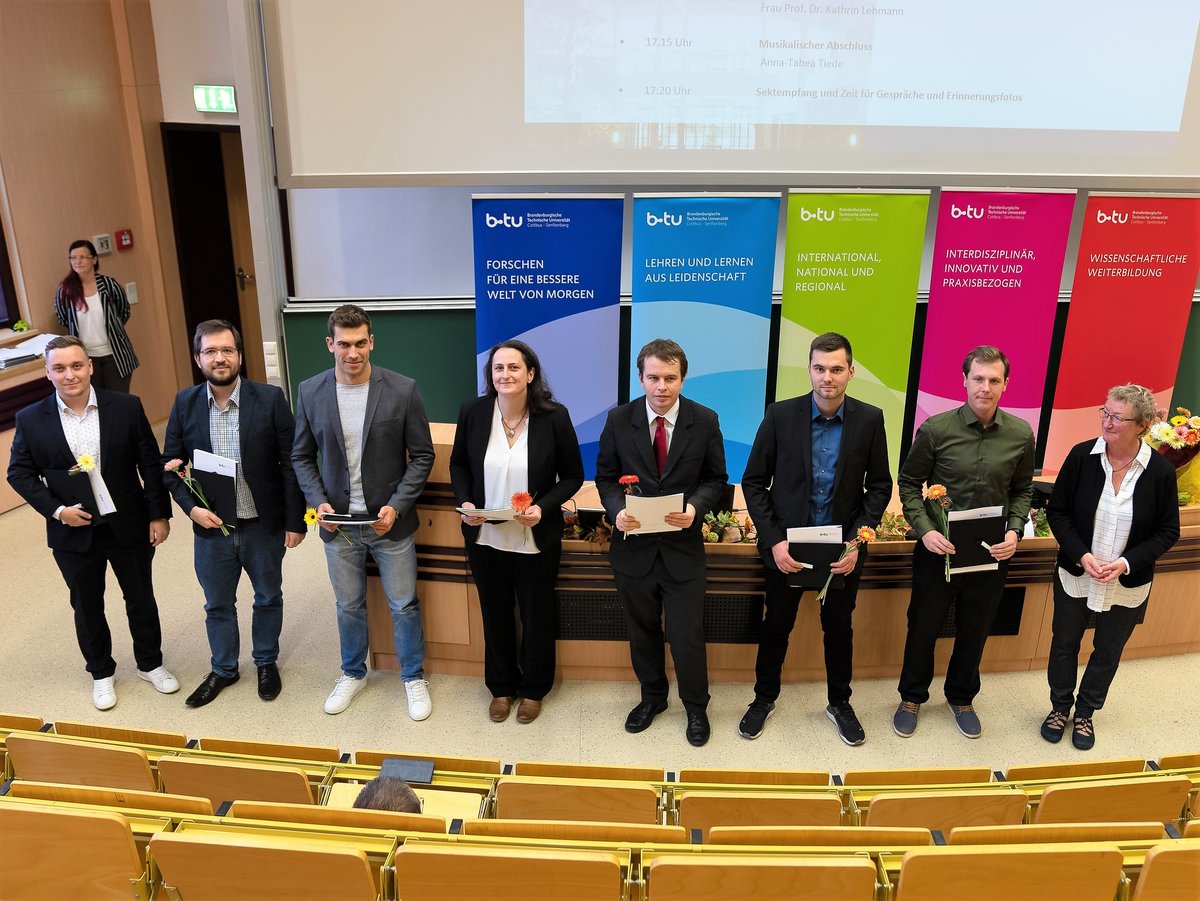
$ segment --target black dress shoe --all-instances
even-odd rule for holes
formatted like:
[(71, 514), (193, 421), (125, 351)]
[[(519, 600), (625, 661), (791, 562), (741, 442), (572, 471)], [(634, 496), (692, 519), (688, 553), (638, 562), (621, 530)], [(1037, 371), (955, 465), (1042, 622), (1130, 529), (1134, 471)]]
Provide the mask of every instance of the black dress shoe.
[(236, 683), (239, 679), (239, 674), (231, 677), (223, 677), (211, 671), (200, 685), (185, 701), (186, 706), (193, 708), (202, 707), (213, 701), (224, 688)]
[(640, 733), (649, 727), (657, 714), (664, 712), (667, 708), (667, 700), (660, 701), (662, 702), (644, 701), (638, 704), (628, 715), (625, 726), (626, 731), (632, 733)]
[(258, 696), (265, 701), (273, 700), (281, 692), (282, 684), (278, 669), (275, 663), (269, 663), (258, 667)]
[(710, 724), (706, 712), (688, 712), (687, 717), (686, 737), (690, 744), (696, 747), (703, 747), (709, 739), (711, 733)]

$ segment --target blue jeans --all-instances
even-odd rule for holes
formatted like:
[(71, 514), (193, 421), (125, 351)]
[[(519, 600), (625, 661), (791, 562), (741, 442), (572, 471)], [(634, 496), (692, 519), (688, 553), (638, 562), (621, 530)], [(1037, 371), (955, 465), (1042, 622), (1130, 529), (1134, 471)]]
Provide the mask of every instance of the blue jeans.
[(367, 673), (368, 627), (366, 603), (366, 560), (369, 553), (376, 563), (392, 614), (396, 655), (404, 682), (423, 678), (424, 640), (419, 601), (416, 596), (416, 555), (413, 535), (396, 541), (380, 537), (369, 527), (342, 527), (341, 531), (350, 541), (338, 535), (324, 544), (329, 575), (336, 601), (343, 674), (362, 679)]
[(279, 637), (283, 621), (282, 574), (281, 570), (285, 549), (283, 532), (267, 533), (259, 522), (240, 523), (227, 537), (214, 530), (212, 536), (194, 536), (194, 564), (198, 580), (205, 594), (206, 631), (210, 647), (212, 672), (227, 678), (237, 675), (239, 667), (239, 633), (236, 609), (236, 594), (242, 571), (248, 575), (254, 591), (252, 626), (253, 659), (256, 666), (274, 663), (279, 655)]

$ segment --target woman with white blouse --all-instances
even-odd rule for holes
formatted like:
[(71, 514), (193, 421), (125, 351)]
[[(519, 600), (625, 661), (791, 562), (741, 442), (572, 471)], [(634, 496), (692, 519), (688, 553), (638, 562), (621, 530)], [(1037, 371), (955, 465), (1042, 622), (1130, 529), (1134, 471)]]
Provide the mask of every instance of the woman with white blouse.
[(93, 365), (92, 385), (97, 388), (128, 393), (132, 372), (139, 364), (124, 326), (132, 312), (123, 287), (116, 279), (100, 274), (96, 249), (90, 241), (80, 239), (71, 243), (68, 257), (71, 270), (58, 286), (54, 303), (56, 317), (72, 336), (79, 337), (83, 342)]
[[(521, 699), (517, 712), (518, 723), (527, 724), (536, 719), (553, 684), (556, 664), (555, 585), (560, 562), (563, 521), (561, 507), (583, 484), (583, 466), (577, 438), (567, 409), (554, 400), (534, 350), (521, 341), (509, 340), (492, 347), (483, 370), (485, 394), (462, 405), (449, 466), (457, 506), (466, 509), (501, 509), (511, 507), (514, 494), (528, 494), (528, 506), (510, 521), (489, 522), (484, 516), (462, 515), (467, 554), (478, 593), (484, 629), (486, 685), (492, 696), (487, 715), (494, 722), (506, 721), (517, 698)], [(522, 639), (518, 642), (513, 606), (520, 612)]]
[[(1180, 536), (1176, 473), (1171, 463), (1142, 440), (1156, 416), (1152, 392), (1141, 386), (1128, 384), (1112, 388), (1100, 412), (1100, 438), (1078, 443), (1068, 455), (1057, 478), (1047, 512), (1049, 523), (1060, 548), (1054, 582), (1052, 641), (1048, 661), (1048, 679), (1052, 709), (1041, 726), (1041, 736), (1052, 743), (1061, 740), (1074, 705), (1072, 740), (1076, 749), (1087, 750), (1095, 744), (1094, 712), (1102, 708), (1125, 646), (1136, 624), (1143, 618), (1156, 562)], [(1079, 647), (1092, 612), (1095, 616), (1094, 646), (1076, 693)]]

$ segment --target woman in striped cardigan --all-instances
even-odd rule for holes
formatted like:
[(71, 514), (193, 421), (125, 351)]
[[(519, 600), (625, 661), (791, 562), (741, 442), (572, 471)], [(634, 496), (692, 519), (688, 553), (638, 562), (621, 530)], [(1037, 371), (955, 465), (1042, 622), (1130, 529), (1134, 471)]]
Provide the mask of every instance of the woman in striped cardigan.
[(96, 250), (89, 240), (76, 240), (69, 247), (69, 258), (71, 271), (58, 286), (55, 298), (55, 316), (71, 335), (79, 337), (84, 343), (93, 364), (92, 383), (95, 387), (128, 393), (132, 371), (140, 365), (124, 326), (132, 314), (124, 289), (116, 279), (100, 274)]

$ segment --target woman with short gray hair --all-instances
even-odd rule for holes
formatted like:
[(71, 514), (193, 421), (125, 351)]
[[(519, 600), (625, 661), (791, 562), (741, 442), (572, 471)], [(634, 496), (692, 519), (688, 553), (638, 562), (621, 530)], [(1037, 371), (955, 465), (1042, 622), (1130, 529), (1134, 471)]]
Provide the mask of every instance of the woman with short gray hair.
[[(1074, 706), (1072, 741), (1077, 749), (1088, 750), (1095, 744), (1094, 712), (1103, 706), (1122, 653), (1135, 625), (1143, 619), (1156, 561), (1180, 536), (1175, 468), (1142, 440), (1155, 417), (1155, 401), (1149, 389), (1128, 383), (1111, 389), (1100, 412), (1100, 437), (1078, 443), (1068, 455), (1057, 478), (1046, 514), (1059, 547), (1053, 594), (1054, 611), (1048, 673), (1052, 709), (1041, 726), (1041, 737), (1055, 743), (1061, 739)], [(1079, 648), (1091, 614), (1095, 613), (1094, 646), (1076, 693)]]

